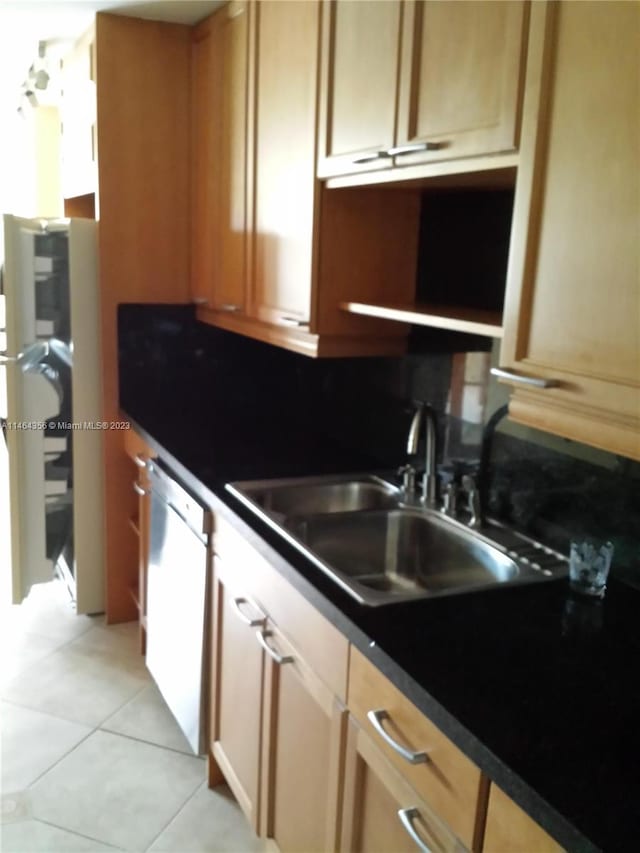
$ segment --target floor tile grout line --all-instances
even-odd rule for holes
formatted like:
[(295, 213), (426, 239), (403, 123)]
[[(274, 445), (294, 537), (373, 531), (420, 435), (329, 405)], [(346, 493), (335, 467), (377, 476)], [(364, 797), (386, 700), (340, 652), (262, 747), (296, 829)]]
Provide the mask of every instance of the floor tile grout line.
[[(76, 656), (85, 657), (93, 657), (84, 652), (66, 648), (75, 640), (70, 640), (69, 642), (62, 645), (39, 658), (26, 664), (22, 670), (10, 676), (7, 681), (0, 689), (0, 699), (4, 700), (4, 691), (15, 681), (21, 678), (27, 677), (32, 669), (40, 665), (48, 658), (58, 653), (63, 652)], [(114, 662), (130, 660), (130, 656), (123, 653), (119, 653), (111, 654), (98, 651), (96, 654), (108, 659), (109, 658)], [(144, 677), (145, 685), (151, 683), (148, 677), (148, 670), (145, 668), (142, 675), (132, 671), (127, 670), (127, 674), (141, 681)], [(105, 662), (109, 664), (109, 659)]]
[(127, 704), (139, 695), (152, 682), (146, 682), (133, 694), (112, 710), (103, 718), (97, 723), (89, 723), (80, 721), (76, 719), (71, 719), (52, 712), (48, 710), (45, 711), (40, 708), (8, 698), (4, 695), (0, 688), (0, 701), (14, 706), (50, 716), (63, 721), (70, 723), (87, 727), (92, 727), (93, 731), (99, 730), (104, 723), (123, 708)]
[(153, 741), (145, 740), (144, 738), (132, 735), (106, 728), (101, 724), (96, 731), (100, 731), (128, 739), (134, 741), (163, 749), (176, 754), (185, 756), (189, 758), (195, 758), (199, 760), (204, 760), (204, 756), (198, 756), (191, 752), (186, 752), (177, 748), (164, 745)]
[(75, 719), (71, 719), (52, 712), (48, 710), (45, 711), (40, 708), (10, 699), (0, 694), (0, 702), (11, 705), (18, 708), (24, 709), (45, 715), (61, 721), (76, 725), (93, 728), (93, 724), (79, 721)]
[(28, 819), (36, 821), (63, 831), (65, 832), (112, 849), (118, 853), (127, 853), (126, 848), (122, 848), (104, 841), (98, 838), (79, 832), (72, 830), (48, 820), (47, 820), (31, 815)]
[(95, 733), (95, 730), (91, 730), (86, 734), (75, 744), (56, 760), (45, 770), (29, 783), (29, 784), (24, 790), (28, 791), (48, 773), (52, 770), (64, 759), (68, 757), (82, 744)]
[(149, 853), (151, 848), (159, 838), (177, 818), (181, 812), (182, 812), (201, 789), (203, 783), (199, 783), (192, 793), (187, 797), (178, 809), (145, 848), (145, 853)]

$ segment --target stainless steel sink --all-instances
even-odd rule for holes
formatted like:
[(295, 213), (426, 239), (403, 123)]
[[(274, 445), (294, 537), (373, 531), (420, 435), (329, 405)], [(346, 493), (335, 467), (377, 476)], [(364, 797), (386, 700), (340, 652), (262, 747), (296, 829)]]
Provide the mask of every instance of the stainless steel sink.
[(400, 493), (398, 488), (373, 475), (351, 476), (326, 477), (246, 482), (231, 485), (230, 490), (247, 502), (273, 517), (282, 516), (288, 517), (321, 513), (342, 513), (363, 510), (391, 508), (398, 505)]
[(505, 528), (497, 527), (472, 530), (434, 510), (401, 506), (401, 491), (377, 477), (364, 476), (344, 478), (316, 478), (229, 484), (227, 488), (309, 558), (339, 585), (363, 604), (379, 605), (425, 597), (448, 595), (502, 585), (532, 582), (565, 575), (568, 567), (563, 557)]
[(449, 594), (517, 580), (536, 575), (533, 568), (518, 564), (515, 560), (470, 532), (456, 528), (435, 514), (409, 509), (397, 509), (386, 512), (365, 512), (353, 514), (308, 516), (289, 524), (288, 529), (314, 554), (364, 600), (373, 603), (425, 595)]

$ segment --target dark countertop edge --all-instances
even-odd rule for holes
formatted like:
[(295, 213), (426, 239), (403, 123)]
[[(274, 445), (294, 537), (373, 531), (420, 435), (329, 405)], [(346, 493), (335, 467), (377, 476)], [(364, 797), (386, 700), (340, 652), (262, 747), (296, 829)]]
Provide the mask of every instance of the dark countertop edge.
[(518, 805), (560, 844), (570, 851), (577, 853), (600, 853), (601, 848), (595, 845), (578, 830), (570, 822), (506, 765), (471, 732), (430, 695), (427, 689), (412, 678), (389, 656), (375, 645), (370, 638), (310, 582), (273, 546), (262, 537), (259, 531), (264, 524), (257, 516), (254, 527), (238, 515), (231, 506), (235, 499), (231, 494), (222, 497), (204, 484), (138, 421), (123, 412), (136, 431), (196, 497), (221, 516), (299, 592), (352, 643), (423, 713), (469, 758)]

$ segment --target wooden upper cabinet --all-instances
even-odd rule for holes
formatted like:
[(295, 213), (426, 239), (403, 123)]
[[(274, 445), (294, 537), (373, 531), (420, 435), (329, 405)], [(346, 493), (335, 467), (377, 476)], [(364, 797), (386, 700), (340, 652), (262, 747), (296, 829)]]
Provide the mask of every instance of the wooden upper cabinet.
[(310, 322), (312, 278), (312, 254), (316, 192), (314, 177), (318, 48), (319, 38), (319, 4), (317, 0), (301, 3), (283, 3), (276, 0), (264, 0), (256, 5), (257, 21), (256, 103), (255, 132), (255, 219), (254, 242), (255, 264), (251, 312), (257, 319), (287, 326), (308, 326)]
[(501, 354), (502, 363), (526, 380), (556, 383), (547, 388), (515, 383), (509, 412), (515, 420), (640, 460), (640, 243), (637, 236), (640, 217), (640, 55), (640, 5), (636, 3), (563, 3), (555, 4), (533, 3), (530, 54), (531, 73), (538, 79), (524, 102), (522, 160), (516, 194), (504, 319), (505, 333)]
[[(341, 302), (377, 300), (407, 302), (414, 297), (420, 200), (418, 191), (390, 194), (383, 189), (329, 193), (316, 177), (321, 27), (320, 0), (296, 3), (263, 0), (245, 5), (228, 4), (197, 29), (193, 46), (192, 143), (193, 147), (192, 296), (199, 303), (198, 318), (217, 326), (313, 356), (389, 355), (404, 351), (407, 327), (353, 316), (339, 309)], [(349, 96), (341, 102), (341, 113), (347, 115)]]
[(391, 159), (376, 158), (377, 152), (392, 147), (395, 141), (397, 79), (401, 28), (401, 0), (382, 0), (378, 2), (355, 2), (351, 0), (324, 0), (323, 18), (322, 84), (320, 105), (319, 176), (345, 171), (367, 170), (390, 167)]
[(399, 164), (465, 157), (511, 151), (517, 148), (519, 99), (524, 68), (524, 40), (527, 9), (524, 2), (494, 2), (490, 0), (460, 0), (440, 2), (406, 0), (403, 23), (401, 71), (399, 85), (397, 147), (425, 145), (429, 150), (396, 158)]
[(324, 0), (322, 75), (318, 173), (321, 177), (512, 151), (518, 146), (519, 110), (524, 71), (528, 5), (518, 0), (502, 3), (480, 0), (360, 0)]
[(243, 312), (246, 306), (248, 234), (247, 230), (248, 190), (246, 165), (247, 147), (248, 45), (251, 4), (234, 0), (194, 29), (192, 48), (192, 186), (193, 205), (191, 293), (194, 302), (206, 309), (227, 312)]

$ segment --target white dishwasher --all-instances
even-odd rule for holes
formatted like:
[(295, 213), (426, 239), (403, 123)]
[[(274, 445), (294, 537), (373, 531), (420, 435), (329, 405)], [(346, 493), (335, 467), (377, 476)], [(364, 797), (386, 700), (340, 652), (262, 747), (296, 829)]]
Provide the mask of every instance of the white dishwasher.
[(205, 735), (207, 714), (205, 685), (208, 662), (208, 608), (211, 553), (210, 543), (213, 517), (210, 511), (197, 500), (157, 460), (148, 464), (151, 493), (151, 524), (147, 587), (147, 629), (146, 664), (167, 704), (196, 754), (204, 754), (207, 748)]

